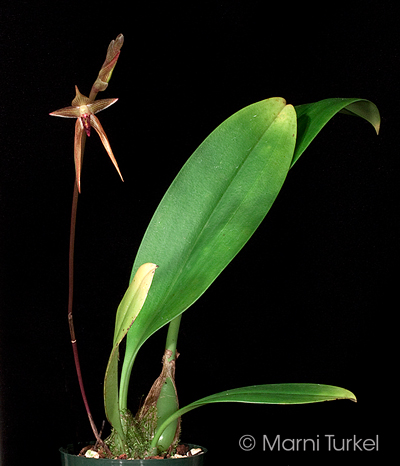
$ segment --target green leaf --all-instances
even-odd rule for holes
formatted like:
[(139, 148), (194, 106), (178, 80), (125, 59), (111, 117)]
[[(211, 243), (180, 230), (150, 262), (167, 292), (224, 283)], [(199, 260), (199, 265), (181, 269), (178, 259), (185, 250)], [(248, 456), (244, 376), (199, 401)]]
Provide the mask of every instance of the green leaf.
[(241, 110), (226, 120), (199, 146), (180, 171), (157, 208), (141, 243), (133, 268), (133, 275), (142, 261), (152, 261), (159, 265), (157, 276), (145, 305), (128, 334), (125, 357), (121, 375), (121, 404), (125, 407), (130, 373), (137, 351), (149, 336), (183, 312), (200, 297), (246, 243), (268, 212), (280, 190), (288, 172), (294, 151), (296, 135), (296, 115), (293, 107), (280, 98), (273, 98), (256, 103)]
[(345, 389), (334, 386), (317, 384), (295, 383), (290, 383), (286, 384), (273, 384), (249, 386), (230, 390), (211, 395), (196, 401), (178, 410), (163, 423), (156, 432), (151, 446), (155, 447), (159, 437), (168, 424), (184, 414), (194, 409), (211, 403), (230, 402), (234, 402), (264, 404), (278, 404), (282, 405), (291, 404), (301, 404), (312, 403), (342, 399), (347, 399), (355, 402), (356, 398), (353, 393)]
[(308, 104), (300, 105), (295, 107), (298, 121), (298, 131), (295, 152), (293, 158), (292, 167), (304, 151), (325, 125), (331, 118), (339, 112), (345, 113), (363, 118), (372, 124), (378, 134), (380, 126), (380, 116), (379, 111), (375, 104), (365, 99), (349, 98), (331, 98)]
[(122, 426), (120, 412), (120, 406), (118, 396), (118, 372), (119, 350), (119, 345), (115, 345), (113, 348), (107, 365), (104, 382), (104, 400), (105, 412), (108, 420), (118, 434), (118, 439), (120, 442), (119, 449), (122, 453), (125, 451), (126, 439), (124, 431)]
[(150, 263), (144, 263), (138, 270), (128, 288), (117, 310), (114, 335), (113, 346), (107, 367), (104, 382), (104, 400), (106, 416), (110, 423), (118, 433), (121, 442), (120, 449), (125, 450), (125, 436), (121, 422), (121, 415), (118, 394), (118, 374), (119, 346), (131, 326), (141, 310), (149, 291), (157, 265)]
[(158, 265), (151, 263), (145, 263), (140, 266), (129, 286), (117, 310), (113, 345), (118, 345), (122, 340), (139, 313), (147, 297), (153, 278), (155, 271), (158, 267)]
[[(175, 383), (171, 377), (166, 377), (165, 381), (161, 389), (159, 397), (156, 404), (157, 410), (157, 426), (161, 426), (165, 420), (178, 410), (179, 406)], [(178, 424), (178, 420), (176, 417), (161, 433), (158, 443), (158, 447), (162, 450), (167, 450), (174, 440), (175, 437), (178, 443), (179, 438), (176, 434)]]

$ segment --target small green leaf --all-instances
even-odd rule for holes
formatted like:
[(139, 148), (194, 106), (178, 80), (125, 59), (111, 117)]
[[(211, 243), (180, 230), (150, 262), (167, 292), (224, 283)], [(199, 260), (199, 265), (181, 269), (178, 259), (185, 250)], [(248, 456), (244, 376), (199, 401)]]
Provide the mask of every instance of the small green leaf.
[(184, 414), (194, 409), (211, 403), (230, 402), (265, 404), (302, 404), (345, 399), (356, 401), (355, 395), (351, 392), (345, 389), (334, 386), (317, 384), (295, 383), (290, 383), (286, 384), (273, 384), (249, 386), (230, 390), (211, 395), (196, 401), (180, 409), (167, 419), (164, 422), (157, 430), (151, 445), (155, 447), (159, 437), (168, 424)]
[(121, 444), (121, 449), (125, 450), (125, 435), (122, 427), (120, 407), (118, 396), (118, 372), (119, 346), (131, 326), (141, 310), (149, 291), (157, 265), (150, 263), (144, 263), (138, 270), (123, 298), (118, 308), (116, 318), (113, 346), (107, 367), (104, 382), (104, 400), (106, 416), (110, 423), (118, 433)]
[(104, 382), (104, 400), (105, 412), (108, 420), (114, 429), (117, 431), (120, 442), (119, 448), (123, 453), (125, 450), (126, 438), (122, 426), (120, 414), (118, 394), (118, 372), (119, 350), (119, 344), (113, 347), (106, 370)]
[(114, 335), (114, 346), (119, 344), (124, 337), (139, 313), (147, 297), (148, 292), (151, 285), (154, 273), (158, 266), (152, 263), (146, 263), (140, 266), (128, 288), (117, 310)]
[[(159, 397), (157, 401), (157, 426), (161, 426), (165, 420), (179, 409), (175, 383), (171, 377), (167, 377), (161, 389)], [(159, 438), (157, 447), (162, 451), (168, 449), (172, 443), (176, 435), (178, 420), (176, 418), (164, 429)]]

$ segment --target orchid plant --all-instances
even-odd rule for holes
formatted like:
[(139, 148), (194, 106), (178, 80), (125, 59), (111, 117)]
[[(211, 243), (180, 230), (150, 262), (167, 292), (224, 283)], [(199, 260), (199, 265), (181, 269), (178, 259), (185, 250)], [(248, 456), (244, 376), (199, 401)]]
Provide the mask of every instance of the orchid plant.
[[(77, 118), (75, 129), (75, 155), (76, 181), (73, 199), (70, 248), (70, 292), (68, 314), (72, 344), (80, 387), (93, 432), (105, 455), (112, 457), (124, 455), (130, 458), (140, 458), (175, 449), (180, 435), (180, 417), (187, 412), (209, 403), (228, 402), (271, 404), (299, 404), (341, 399), (357, 400), (353, 393), (341, 387), (308, 383), (271, 384), (242, 387), (207, 396), (184, 407), (179, 407), (175, 376), (178, 336), (182, 314), (201, 296), (248, 241), (270, 209), (282, 187), (288, 172), (328, 121), (339, 112), (360, 117), (372, 124), (378, 134), (380, 123), (378, 108), (369, 100), (354, 98), (334, 98), (294, 107), (281, 98), (266, 99), (243, 108), (226, 120), (211, 133), (185, 163), (161, 201), (144, 235), (133, 266), (130, 284), (117, 310), (112, 348), (104, 380), (104, 400), (106, 416), (112, 427), (112, 434), (103, 442), (93, 421), (84, 390), (72, 319), (73, 251), (77, 201), (81, 186), (81, 169), (85, 138), (90, 135), (91, 125), (97, 131), (109, 156), (122, 179), (121, 174), (104, 130), (95, 114), (115, 103), (117, 99), (95, 100), (97, 92), (105, 90), (120, 53), (124, 37), (120, 35), (109, 46), (106, 59), (89, 96), (85, 97), (77, 90), (72, 106), (55, 111), (50, 115)], [(128, 389), (135, 360), (143, 343), (165, 325), (169, 325), (161, 373), (135, 416), (128, 408)], [(126, 336), (122, 367), (119, 367), (119, 347)]]

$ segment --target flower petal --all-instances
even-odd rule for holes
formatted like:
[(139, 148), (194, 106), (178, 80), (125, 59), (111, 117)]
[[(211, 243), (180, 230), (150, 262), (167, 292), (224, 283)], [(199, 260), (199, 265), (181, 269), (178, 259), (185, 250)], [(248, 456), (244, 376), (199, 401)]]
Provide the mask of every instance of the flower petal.
[(82, 139), (84, 128), (82, 122), (79, 117), (76, 122), (75, 128), (74, 149), (74, 157), (76, 176), (76, 181), (79, 193), (81, 192), (80, 185), (80, 181), (82, 161)]
[(96, 116), (92, 114), (90, 118), (91, 118), (91, 123), (92, 127), (96, 130), (110, 158), (122, 180), (123, 182), (123, 178), (118, 166), (118, 165), (114, 156), (112, 150), (105, 132), (99, 120)]
[(94, 114), (95, 114), (107, 108), (113, 104), (119, 99), (117, 98), (111, 98), (107, 99), (102, 99), (94, 101), (94, 102), (87, 105), (90, 111)]
[(80, 114), (79, 107), (68, 106), (70, 107), (65, 107), (63, 108), (50, 113), (51, 116), (56, 116), (68, 118), (79, 118)]

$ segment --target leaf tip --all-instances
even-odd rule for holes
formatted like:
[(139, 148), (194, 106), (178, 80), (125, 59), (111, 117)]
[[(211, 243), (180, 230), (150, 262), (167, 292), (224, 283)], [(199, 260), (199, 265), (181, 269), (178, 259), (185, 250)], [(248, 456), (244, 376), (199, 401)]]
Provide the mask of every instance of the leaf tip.
[(353, 392), (349, 391), (350, 390), (345, 390), (345, 396), (343, 398), (351, 401), (357, 403), (357, 399)]

